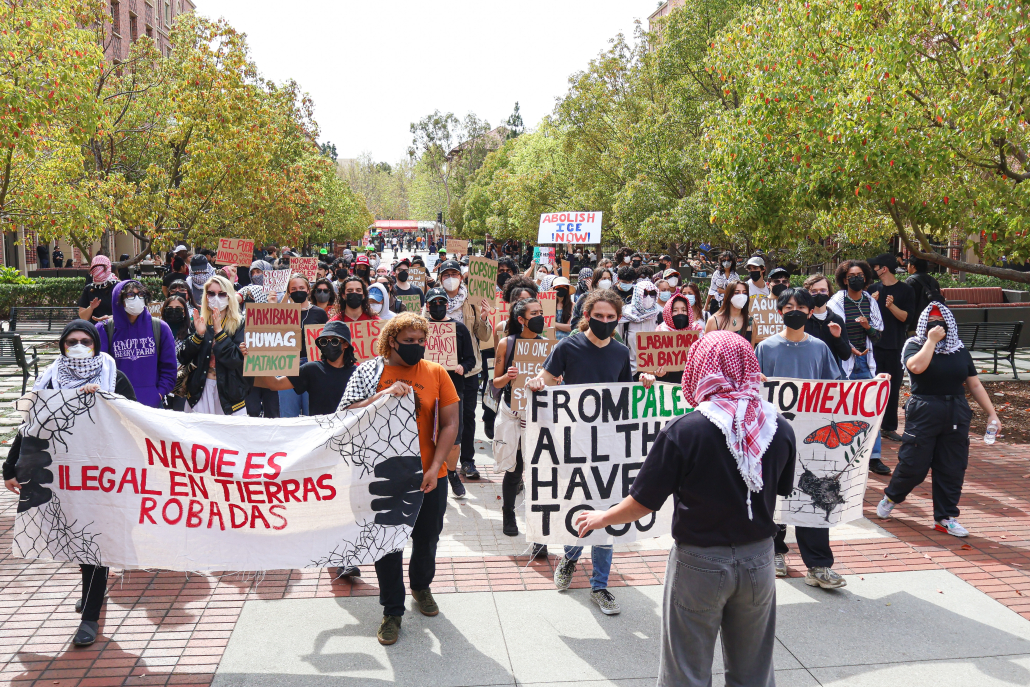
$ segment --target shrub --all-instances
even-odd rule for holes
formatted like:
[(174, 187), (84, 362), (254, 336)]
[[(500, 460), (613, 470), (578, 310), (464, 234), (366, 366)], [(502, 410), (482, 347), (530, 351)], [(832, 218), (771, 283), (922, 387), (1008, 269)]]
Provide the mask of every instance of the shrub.
[[(75, 278), (42, 278), (34, 279), (24, 278), (28, 282), (12, 283), (2, 281), (4, 273), (0, 270), (0, 318), (9, 318), (11, 307), (44, 306), (56, 307), (76, 305), (86, 285), (87, 281), (85, 277)], [(161, 278), (145, 277), (140, 280), (155, 299), (161, 299)]]

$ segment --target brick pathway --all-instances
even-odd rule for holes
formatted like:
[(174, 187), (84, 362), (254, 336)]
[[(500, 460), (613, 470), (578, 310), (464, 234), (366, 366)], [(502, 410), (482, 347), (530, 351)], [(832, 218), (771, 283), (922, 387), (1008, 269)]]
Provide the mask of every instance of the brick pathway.
[[(14, 497), (5, 491), (0, 503), (0, 685), (79, 686), (209, 684), (245, 600), (363, 595), (378, 594), (371, 568), (359, 583), (331, 582), (326, 571), (277, 571), (259, 575), (228, 574), (220, 577), (167, 572), (130, 571), (113, 573), (99, 641), (88, 649), (73, 649), (69, 641), (79, 619), (73, 608), (80, 580), (77, 567), (10, 558)], [(964, 541), (933, 531), (929, 481), (895, 510), (896, 518), (885, 523), (875, 520), (874, 509), (887, 480), (872, 475), (866, 498), (866, 514), (898, 538), (855, 539), (832, 542), (839, 572), (853, 574), (945, 568), (1030, 620), (1030, 557), (1030, 478), (1030, 446), (983, 445), (974, 441), (962, 504), (962, 522), (973, 534)], [(528, 564), (523, 555), (440, 558), (434, 592), (515, 591), (551, 588), (553, 558)], [(662, 584), (667, 551), (622, 551), (616, 551), (610, 586)], [(572, 587), (588, 587), (589, 557), (583, 557)], [(884, 442), (885, 458), (893, 465), (898, 445)], [(485, 484), (471, 488), (488, 498), (496, 485)], [(791, 575), (800, 576), (803, 572), (792, 566)], [(800, 565), (800, 557), (793, 555), (790, 563)]]

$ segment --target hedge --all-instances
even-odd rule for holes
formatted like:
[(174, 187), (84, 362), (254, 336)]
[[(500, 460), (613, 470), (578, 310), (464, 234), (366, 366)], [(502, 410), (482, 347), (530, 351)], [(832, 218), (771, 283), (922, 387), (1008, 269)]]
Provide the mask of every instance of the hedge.
[[(72, 306), (76, 305), (86, 285), (86, 278), (39, 278), (32, 284), (0, 284), (0, 318), (9, 318), (11, 307), (40, 306)], [(161, 298), (161, 279), (154, 277), (147, 277), (140, 280), (154, 298)]]

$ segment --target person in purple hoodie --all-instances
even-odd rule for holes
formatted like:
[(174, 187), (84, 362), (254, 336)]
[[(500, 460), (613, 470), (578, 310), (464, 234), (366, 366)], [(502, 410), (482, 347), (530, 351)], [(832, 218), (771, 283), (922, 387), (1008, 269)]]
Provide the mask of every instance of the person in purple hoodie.
[(175, 338), (169, 326), (161, 320), (153, 318), (147, 308), (149, 294), (140, 282), (128, 279), (117, 284), (112, 291), (112, 318), (98, 328), (100, 339), (100, 350), (109, 354), (115, 359), (117, 369), (125, 374), (132, 384), (139, 402), (152, 407), (162, 407), (162, 399), (171, 392), (175, 385), (178, 367), (175, 348)]

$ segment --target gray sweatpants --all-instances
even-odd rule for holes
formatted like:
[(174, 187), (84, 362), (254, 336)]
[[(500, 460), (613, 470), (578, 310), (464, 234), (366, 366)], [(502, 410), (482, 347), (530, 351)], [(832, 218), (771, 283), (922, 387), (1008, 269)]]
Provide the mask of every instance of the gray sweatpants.
[(775, 582), (773, 542), (771, 538), (736, 546), (702, 547), (678, 544), (671, 550), (667, 568), (664, 592), (662, 642), (658, 687), (709, 687), (712, 682), (712, 669), (716, 637), (721, 628), (726, 687), (775, 687), (773, 653), (775, 625)]

